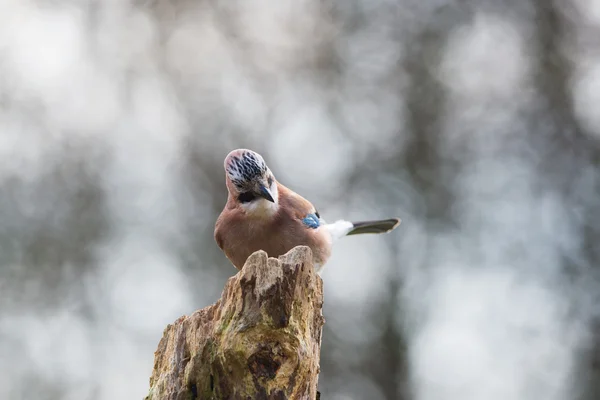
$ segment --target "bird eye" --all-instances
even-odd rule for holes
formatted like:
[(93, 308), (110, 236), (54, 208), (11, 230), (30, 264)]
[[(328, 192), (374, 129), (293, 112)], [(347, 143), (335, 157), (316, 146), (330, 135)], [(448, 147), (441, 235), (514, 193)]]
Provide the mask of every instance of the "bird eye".
[(320, 215), (318, 211), (315, 210), (315, 215), (318, 216), (316, 217), (320, 219)]
[(247, 203), (252, 201), (256, 199), (256, 195), (252, 192), (242, 192), (238, 197), (238, 201), (239, 199), (240, 203)]
[(268, 181), (269, 188), (272, 184), (273, 182), (273, 177), (271, 176), (269, 176)]

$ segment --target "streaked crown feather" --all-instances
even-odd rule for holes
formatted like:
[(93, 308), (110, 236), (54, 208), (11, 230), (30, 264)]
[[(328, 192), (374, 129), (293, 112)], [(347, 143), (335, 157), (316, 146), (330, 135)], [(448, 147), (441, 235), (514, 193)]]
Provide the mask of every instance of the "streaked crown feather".
[(225, 160), (224, 166), (227, 176), (238, 189), (244, 188), (247, 184), (260, 177), (264, 176), (267, 172), (268, 168), (264, 160), (261, 155), (251, 150), (245, 149), (237, 149), (229, 153)]

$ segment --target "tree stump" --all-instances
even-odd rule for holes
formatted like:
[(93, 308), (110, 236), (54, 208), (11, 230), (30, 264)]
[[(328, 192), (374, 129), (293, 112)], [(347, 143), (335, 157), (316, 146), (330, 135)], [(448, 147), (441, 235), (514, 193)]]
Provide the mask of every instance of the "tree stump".
[(321, 335), (324, 322), (322, 314), (323, 294), (322, 281), (313, 268), (311, 250), (304, 246), (299, 246), (277, 259), (268, 257), (264, 251), (255, 252), (249, 257), (241, 271), (227, 281), (221, 297), (215, 304), (180, 318), (166, 328), (156, 350), (153, 371), (150, 380), (150, 390), (146, 400), (236, 399), (316, 399), (319, 368)]

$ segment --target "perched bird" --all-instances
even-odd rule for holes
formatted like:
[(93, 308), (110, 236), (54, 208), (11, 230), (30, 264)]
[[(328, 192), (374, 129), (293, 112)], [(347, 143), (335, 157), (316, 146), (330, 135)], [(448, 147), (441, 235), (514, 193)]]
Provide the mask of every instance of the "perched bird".
[(367, 233), (384, 233), (392, 230), (400, 224), (400, 219), (395, 218), (375, 221), (352, 222), (341, 220), (328, 224), (321, 217), (319, 213), (310, 202), (277, 181), (261, 155), (248, 149), (237, 149), (229, 153), (225, 159), (224, 164), (228, 197), (225, 207), (216, 222), (214, 236), (218, 245), (237, 269), (241, 269), (250, 255), (257, 250), (263, 250), (271, 257), (277, 257), (286, 253), (297, 245), (304, 245), (310, 247), (313, 254), (313, 261), (316, 269), (319, 273), (331, 254), (332, 243), (343, 236)]

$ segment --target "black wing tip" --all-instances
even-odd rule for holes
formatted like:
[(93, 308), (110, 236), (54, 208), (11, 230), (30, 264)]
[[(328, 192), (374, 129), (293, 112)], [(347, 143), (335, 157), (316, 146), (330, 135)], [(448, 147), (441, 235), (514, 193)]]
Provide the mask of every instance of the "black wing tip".
[(399, 226), (401, 222), (401, 218), (392, 218), (388, 219), (367, 221), (353, 222), (353, 230), (348, 234), (350, 235), (354, 234), (369, 233), (385, 233), (389, 232), (393, 230)]
[(399, 218), (390, 218), (390, 219), (382, 221), (383, 222), (389, 222), (391, 225), (391, 227), (387, 230), (384, 232), (389, 232), (397, 228), (401, 223), (401, 219)]

